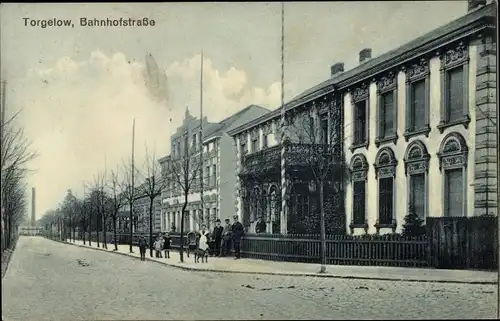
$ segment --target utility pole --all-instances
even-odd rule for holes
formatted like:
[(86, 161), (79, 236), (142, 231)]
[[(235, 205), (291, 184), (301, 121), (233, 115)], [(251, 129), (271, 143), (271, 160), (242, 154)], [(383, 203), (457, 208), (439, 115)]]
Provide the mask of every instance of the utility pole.
[(130, 206), (129, 213), (129, 227), (130, 245), (129, 247), (130, 253), (133, 253), (133, 230), (132, 232), (133, 224), (133, 206), (135, 194), (135, 185), (134, 174), (135, 170), (134, 163), (134, 157), (135, 135), (135, 117), (133, 120), (132, 147), (132, 151), (131, 168), (131, 184), (130, 188), (129, 193), (133, 193), (130, 195), (131, 203), (128, 205)]
[(200, 189), (201, 211), (201, 216), (202, 220), (199, 224), (203, 224), (204, 220), (204, 214), (205, 210), (204, 203), (204, 184), (203, 179), (204, 181), (203, 172), (204, 163), (203, 150), (203, 51), (201, 51), (201, 60), (200, 83), (200, 129), (199, 138), (200, 160)]

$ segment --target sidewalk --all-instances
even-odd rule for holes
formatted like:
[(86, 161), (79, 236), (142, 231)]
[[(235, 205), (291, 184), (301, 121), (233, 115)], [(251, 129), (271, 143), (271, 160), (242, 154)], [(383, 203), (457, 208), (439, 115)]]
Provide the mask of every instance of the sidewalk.
[[(208, 263), (194, 263), (194, 254), (189, 257), (184, 252), (184, 263), (180, 263), (180, 256), (178, 252), (170, 251), (170, 259), (149, 257), (149, 249), (146, 254), (146, 260), (152, 261), (187, 270), (229, 273), (262, 274), (292, 276), (306, 276), (363, 279), (417, 282), (457, 283), (478, 284), (498, 284), (498, 272), (435, 269), (364, 266), (327, 265), (327, 273), (323, 274), (316, 273), (320, 270), (320, 264), (313, 264), (271, 261), (252, 259), (241, 259), (209, 257)], [(107, 244), (108, 249), (97, 248), (97, 243), (92, 242), (92, 249), (112, 252), (118, 254), (139, 258), (139, 249), (135, 245), (133, 249), (134, 253), (129, 253), (129, 245), (118, 245), (118, 251), (114, 251), (114, 244)], [(67, 244), (90, 248), (81, 241), (68, 241)]]

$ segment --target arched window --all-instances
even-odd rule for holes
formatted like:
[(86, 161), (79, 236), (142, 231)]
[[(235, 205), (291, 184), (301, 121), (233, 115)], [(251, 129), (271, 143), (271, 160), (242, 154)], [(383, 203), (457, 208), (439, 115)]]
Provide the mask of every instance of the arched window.
[(250, 223), (254, 222), (260, 217), (261, 205), (261, 197), (259, 188), (255, 188), (253, 189), (252, 198), (252, 204), (250, 204), (251, 209), (250, 214)]
[(443, 215), (446, 217), (453, 216), (466, 216), (466, 194), (467, 166), (468, 148), (462, 135), (455, 133), (450, 133), (442, 141), (438, 155), (440, 162), (440, 169), (443, 175), (443, 191), (444, 211)]
[(350, 225), (351, 229), (356, 227), (360, 227), (367, 228), (366, 213), (366, 190), (367, 174), (369, 167), (365, 156), (361, 154), (357, 154), (352, 158), (350, 167), (353, 192), (353, 210), (351, 223)]
[(427, 216), (428, 190), (428, 167), (430, 156), (424, 143), (418, 140), (416, 140), (409, 144), (405, 154), (404, 163), (405, 161), (405, 175), (407, 176), (408, 196), (408, 204), (419, 217), (425, 220)]
[(394, 181), (397, 163), (393, 150), (387, 147), (379, 150), (376, 157), (376, 161), (374, 165), (376, 177), (378, 181), (378, 191), (379, 195), (378, 204), (378, 217), (376, 226), (377, 230), (382, 227), (387, 227), (396, 228), (394, 211), (395, 207), (395, 185)]

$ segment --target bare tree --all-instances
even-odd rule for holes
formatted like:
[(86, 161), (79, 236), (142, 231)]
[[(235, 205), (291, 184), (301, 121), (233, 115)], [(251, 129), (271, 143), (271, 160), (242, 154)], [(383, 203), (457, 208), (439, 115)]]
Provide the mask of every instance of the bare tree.
[(75, 241), (76, 228), (77, 222), (77, 202), (76, 198), (73, 194), (71, 189), (69, 189), (63, 201), (62, 210), (65, 216), (66, 220), (66, 225), (70, 230), (70, 240), (71, 238), (71, 233), (73, 236), (73, 241)]
[(150, 233), (149, 238), (150, 256), (153, 257), (153, 250), (152, 246), (153, 242), (153, 211), (156, 210), (155, 205), (155, 201), (159, 196), (160, 198), (162, 191), (166, 190), (168, 179), (162, 175), (162, 169), (161, 165), (156, 158), (155, 152), (150, 154), (146, 145), (146, 154), (145, 165), (146, 169), (145, 178), (145, 184), (142, 185), (141, 192), (148, 197), (149, 201), (149, 217), (148, 215), (149, 223), (149, 229)]
[(133, 235), (132, 231), (133, 221), (133, 209), (134, 203), (136, 196), (136, 190), (134, 178), (136, 173), (135, 167), (131, 164), (127, 165), (124, 165), (123, 168), (124, 179), (121, 186), (121, 192), (126, 201), (129, 206), (129, 225), (128, 223), (130, 241), (129, 245), (130, 245), (129, 249), (130, 253), (133, 253)]
[(105, 189), (106, 183), (106, 171), (97, 173), (94, 179), (95, 183), (94, 189), (95, 197), (96, 197), (95, 204), (97, 216), (96, 226), (97, 228), (97, 242), (99, 248), (99, 225), (102, 233), (102, 247), (107, 249), (107, 243), (106, 239), (107, 231), (106, 223), (110, 215), (109, 207), (110, 205), (110, 198), (107, 194)]
[(110, 204), (109, 206), (110, 210), (110, 214), (113, 221), (114, 231), (114, 235), (113, 239), (114, 241), (115, 251), (118, 251), (117, 242), (117, 233), (116, 229), (117, 223), (117, 218), (120, 210), (126, 202), (124, 195), (119, 189), (123, 184), (119, 180), (118, 175), (118, 171), (111, 171), (107, 186), (108, 186), (108, 192), (110, 196)]
[(2, 235), (2, 245), (9, 247), (16, 236), (14, 232), (14, 228), (19, 225), (24, 218), (24, 214), (27, 210), (25, 178), (28, 172), (27, 166), (29, 161), (35, 158), (37, 154), (31, 150), (31, 142), (25, 138), (23, 128), (16, 128), (13, 122), (14, 116), (7, 122), (2, 121), (2, 125), (1, 130), (2, 134), (2, 138), (0, 142), (0, 156), (1, 180), (0, 184), (1, 188), (0, 199), (2, 210), (2, 216), (4, 229), (1, 231)]
[(181, 262), (183, 262), (184, 240), (184, 229), (185, 213), (188, 201), (188, 196), (195, 181), (196, 181), (199, 174), (199, 170), (202, 165), (198, 156), (190, 152), (188, 141), (188, 135), (186, 131), (184, 134), (184, 144), (182, 152), (182, 155), (175, 155), (176, 157), (171, 157), (168, 173), (167, 173), (174, 184), (175, 188), (178, 188), (182, 190), (184, 198), (184, 203), (182, 207), (180, 233), (181, 234), (180, 257)]
[[(335, 189), (341, 189), (345, 180), (347, 167), (343, 161), (342, 148), (343, 143), (342, 112), (338, 101), (325, 101), (314, 105), (307, 113), (303, 113), (294, 119), (294, 126), (297, 130), (297, 135), (306, 147), (303, 160), (314, 180), (314, 188), (317, 192), (319, 197), (318, 205), (319, 209), (320, 219), (321, 257), (321, 264), (320, 273), (326, 272), (326, 244), (325, 221), (325, 186), (328, 185)], [(332, 184), (334, 179), (341, 184)], [(320, 114), (325, 115), (326, 118), (321, 119)], [(322, 120), (327, 122), (322, 124)]]

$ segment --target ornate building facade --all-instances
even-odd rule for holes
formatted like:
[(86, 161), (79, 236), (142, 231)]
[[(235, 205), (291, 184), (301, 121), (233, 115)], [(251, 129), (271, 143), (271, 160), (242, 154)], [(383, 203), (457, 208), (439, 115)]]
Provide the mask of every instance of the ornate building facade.
[(343, 175), (339, 169), (342, 165), (342, 146), (340, 142), (342, 113), (340, 107), (340, 103), (333, 94), (325, 94), (323, 89), (310, 95), (307, 91), (285, 105), (285, 140), (281, 141), (281, 110), (276, 110), (231, 131), (236, 147), (236, 203), (235, 209), (248, 231), (254, 233), (281, 233), (304, 234), (319, 233), (320, 210), (320, 190), (323, 194), (327, 233), (338, 233), (343, 231), (345, 215), (343, 208), (342, 186), (341, 182)]
[[(294, 232), (292, 216), (305, 222), (318, 210), (311, 205), (316, 202), (311, 184), (311, 172), (306, 170), (307, 148), (304, 144), (303, 132), (289, 129), (295, 118), (315, 114), (315, 126), (319, 132), (333, 126), (333, 137), (321, 143), (335, 146), (336, 157), (347, 169), (334, 172), (324, 199), (332, 200), (333, 210), (327, 210), (329, 219), (344, 211), (340, 203), (345, 204), (344, 230), (354, 234), (400, 232), (410, 208), (423, 218), (437, 216), (473, 216), (496, 214), (498, 167), (497, 157), (496, 92), (496, 2), (470, 1), (468, 14), (373, 60), (371, 49), (363, 49), (359, 54), (359, 66), (344, 72), (344, 63), (337, 63), (331, 67), (331, 78), (305, 92), (285, 105), (290, 142), (280, 142), (280, 110), (276, 110), (230, 132), (237, 147), (236, 211), (252, 233), (258, 221), (265, 220), (271, 227), (270, 232)], [(325, 104), (336, 106), (328, 113), (321, 113)], [(340, 191), (342, 202), (336, 201)]]
[(196, 172), (191, 177), (192, 181), (188, 196), (188, 203), (184, 217), (184, 225), (186, 230), (196, 230), (202, 222), (212, 227), (217, 218), (223, 220), (234, 215), (234, 179), (233, 174), (236, 161), (233, 143), (227, 131), (242, 124), (250, 121), (268, 112), (265, 108), (255, 105), (251, 105), (218, 123), (209, 123), (205, 116), (203, 123), (203, 203), (201, 199), (202, 195), (201, 188), (199, 165), (200, 151), (200, 120), (190, 115), (188, 109), (182, 125), (171, 138), (171, 154), (159, 159), (165, 177), (169, 182), (168, 187), (162, 194), (162, 230), (170, 231), (174, 225), (176, 230), (180, 230), (181, 213), (184, 202), (184, 194), (183, 187), (174, 178), (172, 164), (186, 157), (192, 158), (191, 168), (196, 168)]
[(450, 23), (381, 56), (371, 59), (371, 49), (360, 51), (360, 65), (350, 71), (334, 74), (331, 81), (342, 98), (344, 111), (344, 145), (351, 175), (346, 191), (347, 227), (353, 234), (400, 231), (410, 208), (422, 218), (448, 216), (476, 216), (496, 213), (498, 166), (497, 160), (496, 89), (496, 48), (495, 27), (496, 3), (483, 6), (478, 4), (470, 9), (468, 14)]

